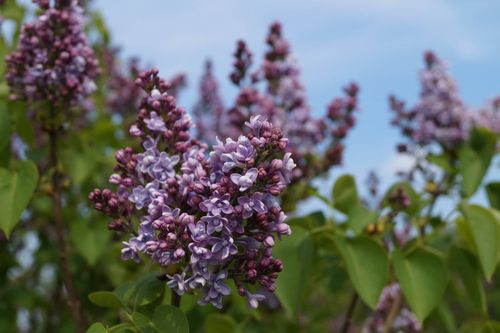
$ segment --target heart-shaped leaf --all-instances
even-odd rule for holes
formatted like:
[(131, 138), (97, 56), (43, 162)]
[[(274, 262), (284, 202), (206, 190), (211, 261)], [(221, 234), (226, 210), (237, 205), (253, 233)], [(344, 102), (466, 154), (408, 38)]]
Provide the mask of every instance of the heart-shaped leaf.
[(113, 292), (105, 291), (98, 291), (100, 292), (95, 292), (91, 293), (88, 297), (91, 302), (101, 307), (110, 308), (122, 308), (123, 306), (122, 302), (120, 300), (117, 295), (116, 296)]
[(440, 302), (447, 283), (447, 270), (444, 262), (441, 256), (432, 251), (422, 248), (418, 248), (406, 256), (400, 251), (396, 249), (393, 253), (393, 259), (394, 269), (404, 295), (411, 309), (416, 315), (418, 320), (422, 322)]
[(387, 253), (383, 247), (373, 239), (363, 236), (352, 239), (347, 239), (338, 235), (335, 239), (335, 243), (342, 257), (354, 287), (363, 301), (372, 308), (375, 308), (379, 300), (379, 296), (386, 284), (389, 271), (389, 265)]
[(0, 213), (0, 227), (8, 237), (12, 230), (19, 220), (23, 212), (27, 206), (35, 190), (38, 179), (38, 171), (35, 165), (30, 161), (20, 161), (12, 170), (0, 169)]
[(484, 273), (487, 279), (490, 279), (493, 274), (498, 263), (500, 248), (500, 223), (493, 212), (486, 208), (476, 205), (461, 204), (460, 208), (465, 218), (465, 224), (469, 233), (472, 237), (474, 245), (474, 249), (476, 252), (482, 267)]

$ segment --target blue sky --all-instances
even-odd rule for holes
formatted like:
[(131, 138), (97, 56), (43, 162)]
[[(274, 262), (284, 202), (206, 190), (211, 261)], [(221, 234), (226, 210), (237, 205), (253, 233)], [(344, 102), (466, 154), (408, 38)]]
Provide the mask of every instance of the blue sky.
[(417, 72), (422, 66), (422, 52), (430, 48), (447, 61), (459, 85), (463, 98), (467, 104), (478, 105), (488, 98), (500, 93), (500, 22), (497, 15), (500, 11), (500, 2), (491, 0), (473, 1), (406, 0), (286, 1), (246, 1), (216, 0), (210, 1), (112, 0), (98, 0), (93, 3), (102, 12), (111, 31), (113, 42), (121, 46), (124, 55), (137, 55), (144, 61), (159, 68), (163, 76), (168, 77), (177, 72), (187, 73), (190, 85), (189, 90), (181, 96), (180, 103), (189, 108), (194, 104), (198, 82), (205, 58), (212, 58), (227, 105), (236, 93), (227, 79), (235, 42), (239, 38), (246, 40), (258, 60), (264, 51), (264, 40), (268, 26), (274, 19), (282, 22), (287, 37), (302, 69), (303, 80), (314, 112), (318, 116), (324, 113), (326, 106), (333, 96), (338, 95), (342, 86), (353, 79), (361, 85), (360, 101), (362, 109), (356, 129), (348, 139), (344, 167), (334, 173), (349, 172), (363, 177), (371, 169), (377, 170), (386, 179), (406, 161), (396, 158), (394, 146), (398, 139), (398, 132), (389, 125), (390, 114), (388, 110), (387, 95), (394, 93), (412, 103), (418, 96), (419, 86)]

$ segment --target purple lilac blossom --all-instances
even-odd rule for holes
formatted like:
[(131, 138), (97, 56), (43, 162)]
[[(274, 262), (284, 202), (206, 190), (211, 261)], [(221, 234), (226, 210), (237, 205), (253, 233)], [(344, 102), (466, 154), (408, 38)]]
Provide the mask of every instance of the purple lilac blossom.
[(96, 90), (95, 80), (99, 72), (98, 61), (84, 33), (83, 12), (77, 1), (60, 1), (56, 6), (50, 7), (50, 1), (37, 1), (42, 12), (35, 22), (25, 24), (22, 28), (17, 49), (5, 59), (7, 64), (6, 80), (10, 87), (12, 99), (20, 99), (25, 100), (32, 104), (37, 102), (46, 101), (57, 107), (71, 107), (83, 102), (86, 97)]
[[(211, 304), (220, 309), (223, 305), (223, 298), (231, 293), (227, 283), (232, 281), (241, 296), (246, 297), (249, 305), (255, 308), (265, 296), (251, 293), (248, 288), (255, 285), (268, 292), (274, 292), (276, 279), (283, 266), (280, 260), (272, 257), (272, 249), (277, 238), (290, 234), (290, 228), (285, 221), (286, 217), (276, 199), (289, 183), (295, 164), (286, 150), (288, 142), (279, 129), (258, 115), (247, 122), (248, 134), (235, 140), (216, 141), (211, 152), (206, 151), (208, 145), (190, 137), (190, 121), (184, 110), (176, 105), (175, 98), (168, 94), (171, 84), (159, 78), (157, 70), (140, 73), (136, 82), (145, 92), (131, 133), (142, 140), (141, 152), (134, 152), (132, 148), (125, 148), (116, 153), (117, 164), (109, 183), (117, 188), (116, 192), (106, 189), (96, 189), (88, 195), (95, 208), (112, 218), (108, 229), (131, 233), (131, 238), (123, 243), (122, 258), (138, 261), (148, 256), (161, 267), (168, 267), (171, 274), (162, 277), (170, 288), (180, 295), (187, 292), (199, 295), (199, 304)], [(138, 228), (133, 222), (136, 218), (140, 221)]]
[[(403, 135), (409, 139), (409, 145), (425, 146), (436, 143), (447, 149), (452, 149), (462, 142), (467, 139), (470, 127), (469, 114), (467, 109), (460, 97), (456, 83), (449, 73), (446, 64), (431, 51), (424, 53), (426, 68), (420, 72), (421, 89), (420, 98), (412, 108), (406, 108), (405, 103), (393, 96), (389, 97), (391, 109), (394, 113), (392, 124), (400, 128)], [(406, 145), (399, 150), (413, 149)]]

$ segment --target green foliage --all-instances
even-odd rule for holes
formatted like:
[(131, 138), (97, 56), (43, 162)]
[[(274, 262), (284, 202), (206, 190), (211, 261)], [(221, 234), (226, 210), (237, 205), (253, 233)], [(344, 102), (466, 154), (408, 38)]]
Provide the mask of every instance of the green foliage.
[(277, 282), (277, 288), (276, 293), (291, 318), (298, 310), (302, 308), (305, 295), (305, 289), (304, 287), (308, 273), (312, 266), (314, 258), (314, 245), (313, 238), (310, 232), (301, 228), (294, 228), (291, 236), (284, 241), (277, 243), (274, 250), (274, 255), (282, 260), (285, 268), (281, 274)]
[(38, 172), (36, 167), (31, 161), (22, 161), (15, 164), (12, 169), (0, 169), (0, 210), (2, 213), (0, 216), (0, 227), (8, 237), (12, 230), (19, 220), (23, 212), (27, 206), (35, 190), (38, 179)]
[(106, 291), (102, 291), (98, 292), (94, 292), (88, 295), (90, 301), (95, 304), (101, 307), (110, 308), (120, 308), (124, 307), (122, 302), (115, 293)]
[(467, 233), (471, 235), (473, 247), (473, 249), (479, 258), (483, 271), (487, 279), (491, 278), (498, 263), (500, 251), (500, 222), (493, 212), (483, 207), (476, 205), (470, 205), (463, 203), (460, 208), (465, 218), (465, 226)]
[(464, 249), (456, 247), (453, 247), (450, 251), (449, 258), (450, 264), (458, 273), (467, 292), (467, 294), (475, 309), (478, 309), (482, 314), (486, 314), (487, 312), (486, 296), (482, 284), (482, 278), (481, 269), (475, 257), (468, 251)]
[(335, 239), (335, 243), (344, 260), (349, 276), (354, 287), (357, 292), (366, 304), (375, 309), (378, 302), (380, 294), (386, 284), (388, 276), (389, 264), (387, 254), (384, 248), (374, 240), (370, 238), (362, 236), (352, 239), (347, 239), (338, 235)]
[(350, 175), (343, 175), (337, 179), (333, 187), (332, 192), (332, 197), (335, 209), (345, 214), (348, 214), (352, 208), (361, 205), (359, 198), (354, 177)]
[(186, 316), (178, 308), (168, 305), (163, 305), (156, 308), (153, 315), (153, 323), (157, 330), (161, 333), (189, 333), (189, 325)]
[(405, 254), (399, 250), (394, 251), (393, 256), (394, 269), (404, 295), (406, 300), (419, 320), (423, 321), (440, 302), (444, 292), (448, 279), (448, 275), (445, 263), (439, 254), (424, 248), (417, 248), (410, 253)]
[(489, 167), (494, 154), (497, 141), (496, 136), (491, 132), (485, 129), (480, 128), (476, 128), (472, 131), (470, 140), (462, 148), (459, 153), (459, 163), (460, 161), (459, 171), (462, 178), (462, 189), (464, 197), (470, 197), (476, 192)]
[(86, 260), (90, 266), (95, 266), (99, 258), (104, 252), (109, 243), (110, 235), (108, 230), (102, 225), (97, 226), (87, 221), (78, 221), (71, 224), (70, 236), (75, 248)]
[(486, 191), (491, 207), (495, 209), (500, 210), (500, 182), (492, 182), (485, 186)]
[(235, 333), (240, 332), (235, 321), (233, 318), (227, 315), (219, 314), (212, 314), (206, 317), (205, 324), (205, 333)]
[(99, 323), (93, 323), (86, 332), (87, 333), (108, 333), (109, 331), (105, 328), (103, 324)]

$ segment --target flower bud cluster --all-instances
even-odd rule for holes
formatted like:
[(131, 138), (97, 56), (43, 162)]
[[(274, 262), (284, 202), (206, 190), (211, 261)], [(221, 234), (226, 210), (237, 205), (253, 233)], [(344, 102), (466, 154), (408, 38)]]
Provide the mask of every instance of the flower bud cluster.
[(11, 90), (11, 98), (25, 100), (32, 104), (39, 102), (48, 102), (57, 107), (69, 107), (74, 106), (81, 102), (90, 94), (96, 90), (95, 80), (99, 72), (98, 63), (93, 51), (88, 42), (83, 30), (83, 20), (82, 9), (75, 0), (71, 1), (56, 1), (57, 5), (51, 7), (49, 1), (37, 1), (42, 12), (35, 22), (25, 24), (22, 28), (17, 49), (6, 58), (7, 67), (6, 78)]

